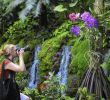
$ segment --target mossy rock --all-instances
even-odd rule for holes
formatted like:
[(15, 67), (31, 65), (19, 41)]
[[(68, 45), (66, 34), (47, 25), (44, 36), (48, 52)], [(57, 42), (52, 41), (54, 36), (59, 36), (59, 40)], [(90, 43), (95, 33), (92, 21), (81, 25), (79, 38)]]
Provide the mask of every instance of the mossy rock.
[[(53, 64), (52, 59), (53, 56), (61, 49), (62, 45), (63, 43), (63, 45), (67, 45), (69, 40), (69, 39), (73, 39), (73, 35), (69, 33), (71, 23), (67, 21), (63, 23), (59, 28), (54, 31), (56, 32), (53, 32), (54, 36), (50, 39), (46, 40), (42, 43), (41, 50), (39, 53), (38, 57), (39, 57), (40, 64), (39, 65), (40, 76), (42, 77), (42, 75), (43, 75), (49, 71), (52, 71)], [(70, 44), (73, 42), (69, 43)]]

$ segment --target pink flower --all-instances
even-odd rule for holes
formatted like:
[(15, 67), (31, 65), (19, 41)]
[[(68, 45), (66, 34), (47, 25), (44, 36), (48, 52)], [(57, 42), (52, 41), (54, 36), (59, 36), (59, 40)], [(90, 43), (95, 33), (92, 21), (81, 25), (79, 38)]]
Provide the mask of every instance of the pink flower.
[(81, 13), (74, 14), (76, 13), (71, 13), (70, 15), (69, 13), (69, 18), (71, 21), (75, 21), (79, 18), (80, 14)]

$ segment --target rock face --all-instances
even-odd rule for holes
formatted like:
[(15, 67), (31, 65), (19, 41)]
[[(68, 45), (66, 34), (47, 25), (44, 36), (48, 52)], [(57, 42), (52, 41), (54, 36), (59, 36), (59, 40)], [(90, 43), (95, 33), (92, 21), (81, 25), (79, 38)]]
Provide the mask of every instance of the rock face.
[(53, 64), (53, 68), (52, 71), (54, 71), (54, 74), (57, 74), (59, 70), (60, 63), (61, 57), (61, 51), (57, 52), (53, 57), (52, 60)]
[(77, 76), (72, 74), (69, 74), (68, 79), (68, 88), (66, 92), (67, 94), (68, 95), (72, 97), (75, 96), (75, 95), (77, 91), (78, 86), (77, 81)]

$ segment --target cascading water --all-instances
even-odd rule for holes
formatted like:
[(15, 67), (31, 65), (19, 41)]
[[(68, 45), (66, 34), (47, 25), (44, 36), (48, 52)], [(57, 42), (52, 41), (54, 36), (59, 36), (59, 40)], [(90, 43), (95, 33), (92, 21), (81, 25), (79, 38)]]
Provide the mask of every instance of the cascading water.
[(38, 77), (38, 63), (39, 65), (38, 56), (37, 58), (38, 53), (40, 50), (40, 46), (36, 46), (35, 49), (34, 60), (32, 66), (30, 70), (30, 80), (28, 86), (28, 87), (32, 89), (32, 88), (36, 88), (37, 87)]
[[(65, 87), (64, 88), (66, 88), (67, 84), (68, 71), (68, 67), (70, 59), (70, 51), (71, 47), (69, 46), (64, 46), (63, 48), (61, 62), (60, 63), (60, 67), (59, 71), (57, 75), (58, 81), (59, 79), (59, 84)], [(65, 95), (65, 89), (64, 90), (63, 92), (62, 90), (62, 94)]]

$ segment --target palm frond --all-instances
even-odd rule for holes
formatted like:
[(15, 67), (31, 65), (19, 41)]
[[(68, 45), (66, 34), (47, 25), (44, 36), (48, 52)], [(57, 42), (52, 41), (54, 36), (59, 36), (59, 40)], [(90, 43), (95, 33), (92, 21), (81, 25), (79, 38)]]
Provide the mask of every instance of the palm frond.
[(49, 4), (50, 2), (50, 0), (42, 0), (42, 3), (45, 4)]
[(27, 14), (32, 10), (35, 5), (35, 0), (27, 0), (25, 4), (26, 5), (24, 9), (19, 13), (19, 18), (23, 20), (25, 19)]
[(13, 0), (13, 2), (12, 0), (6, 10), (6, 12), (9, 12), (13, 10), (11, 9), (13, 9), (17, 6), (25, 1), (26, 0)]
[(6, 10), (6, 13), (8, 13), (14, 9), (14, 8), (23, 3), (25, 4), (25, 6), (19, 13), (19, 18), (23, 20), (26, 18), (26, 14), (27, 16), (30, 12), (36, 17), (40, 14), (41, 10), (42, 4), (47, 5), (50, 3), (50, 0), (7, 0), (9, 1), (9, 5)]
[(38, 1), (35, 11), (34, 9), (34, 13), (35, 17), (36, 17), (40, 14), (42, 2), (39, 0), (39, 3)]

